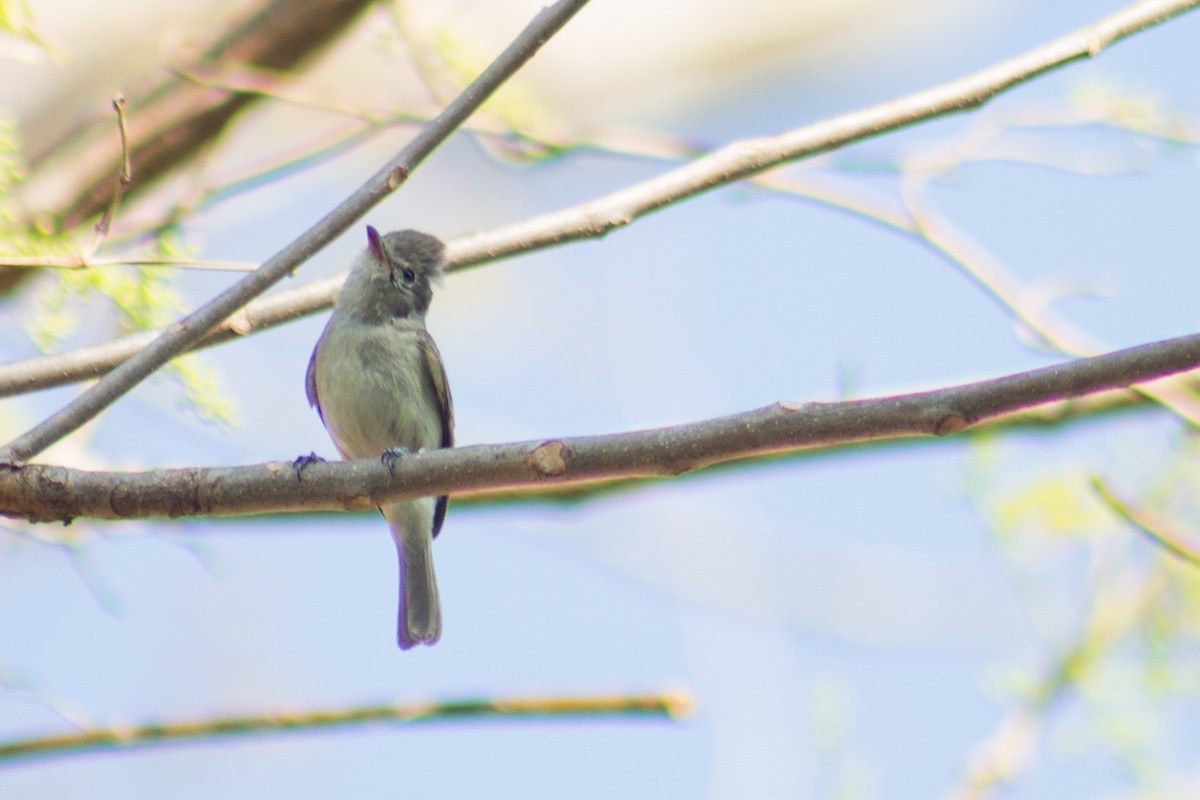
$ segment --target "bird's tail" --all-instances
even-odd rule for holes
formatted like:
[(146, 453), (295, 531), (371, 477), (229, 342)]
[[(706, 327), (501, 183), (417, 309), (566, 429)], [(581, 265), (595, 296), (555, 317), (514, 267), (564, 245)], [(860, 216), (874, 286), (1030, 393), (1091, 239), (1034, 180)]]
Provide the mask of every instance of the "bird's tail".
[(439, 640), (441, 632), (441, 611), (432, 556), (432, 532), (434, 508), (434, 498), (423, 498), (403, 501), (386, 506), (381, 510), (389, 523), (399, 556), (400, 590), (397, 640), (401, 649), (408, 649), (418, 644), (433, 645)]

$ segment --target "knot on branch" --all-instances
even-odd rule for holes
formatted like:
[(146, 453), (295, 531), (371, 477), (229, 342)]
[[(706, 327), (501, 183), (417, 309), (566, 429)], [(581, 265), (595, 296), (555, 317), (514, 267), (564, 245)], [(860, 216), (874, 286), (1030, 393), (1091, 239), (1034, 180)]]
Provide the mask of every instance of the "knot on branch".
[(551, 440), (540, 445), (530, 454), (529, 463), (533, 470), (539, 474), (549, 477), (560, 476), (568, 470), (568, 461), (572, 454), (572, 449), (560, 440)]
[(941, 417), (934, 426), (934, 433), (939, 436), (953, 434), (961, 431), (968, 427), (970, 423), (963, 416), (952, 412)]

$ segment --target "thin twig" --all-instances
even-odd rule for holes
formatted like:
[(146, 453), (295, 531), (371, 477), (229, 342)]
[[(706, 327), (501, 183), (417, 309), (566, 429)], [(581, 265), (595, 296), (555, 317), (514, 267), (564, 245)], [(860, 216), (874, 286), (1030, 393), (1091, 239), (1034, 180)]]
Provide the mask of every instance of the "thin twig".
[(561, 0), (552, 7), (542, 10), (503, 53), (434, 120), (393, 159), (323, 219), (249, 275), (192, 314), (170, 326), (157, 340), (116, 368), (63, 409), (0, 449), (0, 460), (21, 461), (30, 458), (96, 416), (101, 411), (167, 361), (196, 343), (211, 329), (296, 268), (407, 180), (410, 173), (508, 78), (537, 52), (588, 0)]
[(98, 259), (90, 258), (81, 253), (73, 256), (40, 256), (0, 255), (0, 267), (34, 267), (72, 270), (118, 266), (165, 267), (175, 268), (223, 271), (251, 272), (259, 266), (255, 263), (200, 259), (166, 258), (108, 258)]
[(1172, 530), (1172, 526), (1142, 509), (1135, 508), (1117, 496), (1100, 476), (1093, 476), (1090, 483), (1097, 494), (1111, 510), (1145, 536), (1157, 546), (1176, 558), (1194, 567), (1200, 567), (1200, 553), (1182, 543), (1185, 538)]
[(374, 126), (406, 122), (410, 124), (426, 124), (436, 112), (436, 108), (424, 115), (412, 113), (392, 114), (380, 113), (343, 104), (335, 99), (313, 95), (310, 91), (294, 86), (293, 75), (272, 70), (259, 69), (243, 64), (222, 62), (194, 65), (169, 65), (168, 70), (180, 78), (195, 85), (268, 99), (291, 106), (325, 111), (359, 120)]
[(113, 752), (205, 739), (224, 739), (232, 737), (344, 728), (383, 723), (398, 725), (495, 719), (504, 720), (567, 720), (609, 717), (624, 718), (656, 718), (678, 721), (690, 714), (692, 702), (688, 695), (663, 693), (655, 695), (620, 695), (616, 696), (485, 699), (380, 705), (330, 711), (278, 712), (248, 716), (134, 725), (84, 730), (55, 736), (0, 742), (0, 762), (22, 762), (84, 752)]
[[(969, 237), (959, 232), (948, 220), (934, 212), (923, 199), (924, 179), (914, 175), (904, 182), (906, 205), (922, 238), (932, 247), (947, 256), (950, 262), (1049, 348), (1073, 357), (1084, 357), (1103, 352), (1106, 348), (1042, 303), (1030, 300), (1030, 293), (994, 259), (972, 243)], [(1190, 392), (1170, 384), (1156, 386), (1140, 387), (1136, 390), (1167, 408), (1194, 426), (1200, 426), (1200, 401)]]
[(1085, 679), (1094, 667), (1158, 599), (1167, 585), (1162, 572), (1141, 579), (1134, 587), (1099, 594), (1092, 603), (1088, 618), (1076, 640), (1045, 669), (1025, 699), (1003, 717), (991, 735), (974, 749), (960, 782), (947, 796), (947, 800), (984, 800), (1012, 781), (1033, 763), (1040, 734), (1045, 718), (1055, 704)]
[(123, 94), (118, 93), (114, 96), (112, 104), (117, 116), (120, 137), (121, 157), (120, 171), (115, 184), (111, 201), (103, 214), (94, 227), (95, 236), (89, 251), (94, 252), (107, 235), (125, 191), (132, 182), (132, 172), (125, 112), (126, 100)]
[[(1136, 2), (1124, 10), (1058, 40), (964, 78), (885, 103), (771, 137), (737, 141), (660, 176), (588, 202), (527, 220), (447, 242), (448, 272), (525, 252), (529, 252), (574, 240), (597, 237), (646, 213), (772, 168), (784, 162), (819, 153), (927, 119), (977, 106), (988, 98), (1068, 62), (1097, 53), (1103, 46), (1196, 7), (1200, 0)], [(147, 334), (136, 335), (59, 355), (0, 366), (0, 397), (94, 378), (105, 374), (146, 346)], [(246, 305), (236, 318), (219, 325), (192, 346), (208, 346), (329, 308), (344, 275), (281, 292)], [(895, 228), (912, 232), (911, 226), (889, 222)]]
[(312, 463), (297, 472), (292, 464), (276, 462), (250, 467), (194, 468), (133, 473), (90, 472), (51, 466), (11, 464), (0, 467), (0, 514), (36, 521), (69, 521), (77, 517), (118, 519), (369, 508), (402, 498), (447, 494), (457, 491), (577, 483), (617, 477), (668, 477), (714, 464), (818, 447), (956, 433), (999, 415), (1053, 401), (1127, 385), (1200, 366), (1200, 333), (982, 382), (914, 394), (835, 403), (779, 403), (755, 411), (678, 426), (616, 434), (477, 446), (417, 453), (399, 461), (392, 472), (375, 458), (342, 463)]

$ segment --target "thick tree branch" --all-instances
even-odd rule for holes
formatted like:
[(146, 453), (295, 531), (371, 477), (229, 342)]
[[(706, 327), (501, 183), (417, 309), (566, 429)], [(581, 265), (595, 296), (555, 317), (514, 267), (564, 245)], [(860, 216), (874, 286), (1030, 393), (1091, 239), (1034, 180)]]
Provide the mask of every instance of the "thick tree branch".
[[(770, 137), (737, 141), (655, 178), (569, 208), (448, 242), (449, 272), (573, 240), (598, 237), (645, 214), (706, 191), (795, 160), (931, 118), (976, 107), (993, 96), (1048, 71), (1099, 51), (1109, 44), (1200, 5), (1200, 0), (1145, 0), (1060, 39), (966, 77), (918, 93)], [(102, 376), (145, 347), (156, 333), (130, 335), (104, 344), (0, 366), (0, 398)], [(254, 301), (191, 346), (205, 347), (329, 308), (345, 275), (282, 291)]]
[(0, 742), (0, 762), (21, 762), (82, 752), (125, 751), (157, 745), (296, 731), (341, 728), (383, 723), (406, 725), (421, 723), (498, 719), (572, 720), (602, 717), (653, 717), (677, 721), (689, 714), (693, 703), (687, 695), (662, 694), (638, 696), (479, 699), (372, 706), (334, 711), (278, 712), (253, 716), (159, 723), (86, 730), (55, 736)]
[(962, 386), (898, 396), (834, 403), (782, 403), (741, 414), (671, 427), (609, 435), (478, 446), (419, 453), (397, 461), (393, 475), (377, 460), (309, 464), (301, 468), (278, 462), (246, 467), (173, 469), (139, 473), (90, 472), (50, 466), (11, 464), (0, 467), (0, 514), (35, 521), (69, 521), (78, 517), (116, 519), (369, 508), (390, 500), (468, 490), (578, 483), (602, 478), (671, 476), (713, 464), (815, 447), (957, 433), (996, 416), (1045, 403), (1151, 380), (1200, 366), (1200, 333), (1023, 373)]
[(25, 460), (81, 426), (168, 360), (198, 342), (207, 332), (305, 261), (403, 183), (414, 168), (475, 111), (503, 82), (527, 62), (588, 0), (561, 0), (553, 6), (542, 11), (494, 62), (390, 162), (324, 218), (249, 275), (192, 314), (168, 327), (154, 342), (116, 368), (63, 409), (0, 450), (0, 459)]
[[(1084, 417), (1093, 421), (1110, 414), (1151, 407), (1146, 397), (1132, 389), (1112, 389), (1085, 396), (1060, 400), (997, 415), (967, 428), (962, 434), (969, 437), (994, 435), (1000, 431), (1046, 431)], [(498, 489), (474, 489), (455, 493), (455, 507), (540, 502), (568, 506), (631, 491), (654, 482), (659, 478), (616, 476), (562, 484), (503, 487)], [(801, 459), (848, 451), (862, 452), (870, 448), (895, 446), (899, 444), (936, 444), (941, 440), (927, 439), (881, 439), (850, 444), (831, 443), (754, 458), (753, 463), (757, 467), (784, 461), (793, 463)], [(685, 477), (713, 476), (723, 471), (745, 468), (747, 461), (726, 461), (689, 473)], [(1189, 392), (1200, 392), (1200, 380), (1194, 372), (1154, 382), (1159, 385), (1175, 381)]]

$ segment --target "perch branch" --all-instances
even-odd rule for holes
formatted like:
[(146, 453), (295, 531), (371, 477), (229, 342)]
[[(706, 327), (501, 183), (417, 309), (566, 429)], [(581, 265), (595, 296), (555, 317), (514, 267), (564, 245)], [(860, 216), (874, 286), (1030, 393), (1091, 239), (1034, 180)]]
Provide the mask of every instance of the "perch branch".
[(377, 459), (309, 464), (298, 470), (293, 464), (277, 462), (245, 467), (171, 469), (137, 473), (91, 472), (52, 466), (17, 464), (0, 465), (0, 514), (35, 521), (65, 521), (80, 517), (115, 519), (373, 508), (386, 501), (469, 490), (569, 484), (619, 477), (670, 477), (714, 464), (813, 448), (958, 433), (997, 416), (1046, 403), (1144, 382), (1200, 366), (1200, 333), (981, 382), (911, 394), (834, 403), (779, 403), (746, 413), (664, 428), (606, 435), (475, 446), (418, 453), (399, 460), (392, 472)]

